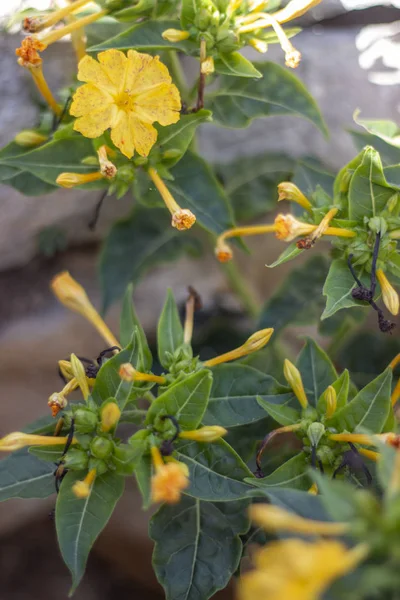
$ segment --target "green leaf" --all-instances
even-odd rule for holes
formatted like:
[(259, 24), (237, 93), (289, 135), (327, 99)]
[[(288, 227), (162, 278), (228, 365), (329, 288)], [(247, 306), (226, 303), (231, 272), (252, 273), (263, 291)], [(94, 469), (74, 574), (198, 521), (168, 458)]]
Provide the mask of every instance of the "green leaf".
[(353, 486), (349, 482), (329, 479), (316, 471), (312, 471), (310, 474), (317, 484), (321, 500), (327, 511), (335, 521), (346, 522), (352, 521), (356, 515), (356, 506), (357, 494)]
[(122, 364), (129, 363), (135, 367), (140, 366), (139, 361), (141, 354), (141, 350), (139, 346), (137, 328), (131, 342), (128, 347), (115, 355), (104, 363), (98, 372), (92, 392), (92, 397), (95, 403), (100, 405), (106, 400), (113, 398), (122, 410), (128, 402), (134, 400), (141, 395), (146, 389), (150, 389), (154, 384), (146, 382), (127, 382), (121, 379), (119, 375), (119, 369)]
[[(326, 306), (321, 317), (322, 320), (329, 318), (339, 310), (345, 308), (362, 307), (363, 304), (353, 299), (351, 295), (351, 290), (357, 285), (349, 269), (347, 262), (344, 258), (337, 258), (332, 261), (323, 289), (323, 295), (327, 297)], [(360, 269), (357, 276), (362, 280)]]
[(229, 53), (220, 53), (214, 62), (215, 70), (218, 73), (223, 75), (252, 78), (259, 78), (263, 75), (254, 67), (252, 63), (238, 52), (231, 52)]
[(216, 167), (218, 178), (223, 181), (225, 189), (232, 203), (236, 219), (240, 221), (246, 221), (254, 219), (276, 208), (277, 194), (277, 186), (280, 182), (290, 179), (294, 163), (293, 160), (283, 155), (264, 154), (253, 156), (242, 156), (227, 164), (221, 164)]
[(256, 69), (262, 74), (262, 78), (256, 81), (246, 78), (222, 76), (219, 90), (208, 95), (206, 105), (212, 110), (214, 120), (223, 126), (237, 128), (246, 127), (254, 118), (281, 115), (292, 115), (301, 116), (311, 121), (326, 135), (326, 128), (321, 115), (314, 100), (300, 81), (286, 69), (272, 62), (264, 62), (260, 63), (253, 63)]
[(327, 194), (332, 195), (334, 176), (325, 166), (315, 159), (308, 158), (297, 161), (292, 179), (293, 183), (299, 187), (306, 196), (311, 197), (314, 193), (317, 187), (320, 186)]
[(275, 402), (281, 404), (294, 396), (290, 393), (284, 393), (288, 391), (272, 377), (245, 365), (233, 364), (235, 365), (221, 365), (212, 369), (213, 383), (209, 401), (203, 420), (204, 425), (218, 425), (228, 428), (251, 423), (265, 418), (265, 413), (257, 401), (257, 397), (267, 400), (275, 406)]
[[(227, 197), (224, 190), (216, 178), (207, 162), (197, 155), (188, 151), (171, 171), (174, 181), (167, 181), (168, 188), (181, 208), (188, 208), (196, 215), (197, 223), (207, 230), (217, 235), (234, 226), (232, 211)], [(159, 201), (159, 194), (153, 185), (147, 185), (140, 192), (140, 200), (144, 203), (152, 205)], [(180, 232), (179, 236), (185, 236), (185, 232)]]
[(181, 159), (186, 152), (192, 140), (197, 128), (201, 123), (212, 120), (212, 112), (203, 109), (191, 114), (181, 116), (178, 122), (167, 127), (157, 127), (158, 131), (158, 137), (156, 146), (161, 154), (161, 159), (163, 167), (172, 168)]
[(42, 446), (33, 446), (29, 448), (29, 453), (33, 455), (40, 460), (47, 462), (56, 463), (60, 460), (63, 454), (63, 447), (55, 444), (56, 445)]
[(201, 8), (201, 4), (200, 4), (199, 0), (182, 0), (181, 16), (180, 23), (181, 27), (177, 27), (185, 30), (189, 29), (193, 26), (195, 19), (196, 15)]
[(26, 196), (38, 196), (53, 192), (58, 189), (58, 186), (52, 185), (26, 171), (18, 171), (18, 173), (4, 181), (4, 183), (12, 187)]
[(0, 501), (4, 501), (11, 498), (46, 498), (55, 492), (54, 473), (54, 464), (50, 465), (42, 462), (35, 457), (28, 453), (28, 449), (22, 449), (8, 456), (0, 461)]
[(296, 242), (292, 242), (294, 243), (289, 244), (285, 250), (281, 253), (277, 260), (270, 264), (264, 265), (269, 268), (273, 268), (281, 265), (292, 260), (304, 252), (304, 250), (297, 247)]
[(289, 399), (283, 404), (273, 403), (266, 400), (266, 399), (259, 396), (257, 399), (258, 403), (268, 414), (272, 418), (279, 424), (283, 426), (291, 425), (298, 422), (301, 418), (301, 414), (300, 411), (287, 405), (293, 401), (293, 394), (285, 394), (285, 396), (289, 396)]
[[(34, 176), (49, 184), (56, 185), (56, 178), (63, 172), (89, 173), (94, 171), (93, 166), (83, 164), (82, 159), (95, 155), (92, 141), (82, 136), (79, 136), (50, 142), (26, 153), (15, 157), (0, 159), (0, 164), (5, 164), (13, 166), (30, 173)], [(104, 182), (99, 181), (81, 187), (97, 189), (105, 186)]]
[(373, 147), (366, 147), (362, 162), (355, 171), (351, 179), (348, 196), (349, 206), (349, 218), (364, 223), (364, 218), (370, 218), (379, 215), (385, 208), (389, 199), (393, 194), (393, 189), (388, 184), (385, 178), (379, 153)]
[(201, 421), (207, 406), (212, 384), (212, 375), (210, 371), (204, 369), (193, 374), (169, 388), (154, 400), (149, 408), (147, 415), (146, 423), (153, 423), (160, 411), (165, 415), (173, 415), (178, 421), (182, 430), (192, 430), (197, 428)]
[(242, 543), (239, 536), (248, 530), (249, 522), (246, 514), (248, 501), (241, 501), (225, 503), (212, 503), (184, 497), (177, 506), (163, 505), (152, 519), (150, 525), (150, 536), (154, 541), (153, 565), (158, 580), (164, 588), (167, 600), (206, 600), (228, 584), (229, 580), (238, 567), (242, 552)]
[(382, 120), (360, 119), (357, 112), (353, 116), (355, 122), (362, 127), (369, 133), (385, 141), (386, 143), (391, 145), (400, 150), (400, 130), (396, 122), (388, 120)]
[[(282, 489), (266, 490), (259, 488), (253, 492), (252, 496), (259, 497), (264, 496), (272, 503), (279, 506), (304, 518), (321, 521), (330, 521), (332, 520), (327, 513), (321, 501), (320, 496), (316, 496), (303, 491), (283, 488)], [(287, 532), (283, 532), (283, 536), (287, 535)]]
[(144, 454), (138, 462), (137, 462), (134, 475), (135, 475), (136, 481), (143, 500), (142, 509), (147, 510), (151, 503), (151, 487), (152, 465), (151, 458), (149, 454)]
[(388, 367), (384, 372), (377, 377), (360, 391), (348, 404), (334, 414), (332, 418), (327, 421), (327, 426), (334, 426), (340, 431), (346, 430), (351, 432), (366, 429), (374, 433), (380, 433), (382, 430), (388, 417), (391, 406), (390, 396), (391, 394), (392, 370)]
[(89, 496), (85, 499), (80, 499), (75, 496), (72, 490), (73, 484), (85, 476), (85, 472), (70, 472), (64, 478), (57, 498), (56, 509), (56, 527), (58, 540), (62, 556), (72, 575), (73, 582), (70, 594), (75, 591), (84, 573), (89, 552), (96, 539), (106, 525), (124, 489), (124, 478), (110, 472), (96, 478), (90, 490)]
[(168, 289), (166, 299), (158, 321), (157, 336), (158, 355), (161, 365), (168, 369), (171, 363), (171, 358), (175, 351), (183, 345), (184, 341), (184, 335), (183, 328), (176, 303), (171, 289)]
[(260, 320), (260, 328), (273, 327), (275, 331), (274, 338), (279, 333), (289, 324), (307, 324), (316, 320), (321, 314), (323, 301), (321, 292), (325, 281), (328, 269), (328, 262), (324, 256), (314, 256), (307, 262), (291, 272), (287, 277), (284, 282), (273, 294), (262, 309)]
[(301, 373), (306, 394), (310, 403), (315, 406), (319, 398), (329, 385), (331, 385), (337, 380), (337, 373), (331, 361), (327, 355), (311, 338), (307, 338), (306, 344), (304, 346), (297, 359), (296, 364)]
[(302, 490), (309, 490), (311, 483), (309, 473), (308, 474), (309, 463), (304, 452), (301, 452), (284, 463), (269, 476), (262, 478), (246, 478), (245, 481), (258, 488), (268, 488), (272, 487), (287, 488)]
[(243, 480), (252, 474), (238, 455), (223, 439), (212, 443), (199, 443), (188, 441), (182, 441), (175, 445), (179, 459), (187, 465), (190, 472), (190, 484), (185, 493), (200, 500), (213, 501), (230, 501), (245, 498), (250, 488)]
[(145, 207), (136, 206), (129, 217), (116, 222), (113, 226), (104, 244), (100, 258), (100, 278), (102, 286), (104, 310), (108, 309), (113, 302), (122, 296), (129, 282), (137, 283), (144, 273), (154, 266), (174, 260), (184, 252), (198, 253), (198, 243), (194, 239), (171, 227), (170, 216), (166, 209), (154, 209), (150, 211)]
[(137, 344), (138, 363), (134, 366), (141, 371), (147, 371), (151, 369), (152, 363), (152, 355), (147, 340), (146, 335), (137, 316), (134, 306), (132, 297), (133, 293), (133, 286), (131, 283), (127, 288), (127, 289), (123, 299), (120, 321), (120, 336), (121, 344), (123, 348), (129, 345), (135, 332), (135, 341)]
[(118, 35), (89, 48), (86, 52), (97, 52), (111, 49), (128, 50), (133, 48), (138, 51), (169, 50), (178, 50), (187, 54), (196, 49), (196, 44), (188, 40), (173, 43), (163, 39), (162, 34), (167, 28), (180, 29), (179, 21), (173, 20), (149, 20), (142, 23), (137, 24)]
[(354, 143), (358, 151), (360, 152), (367, 146), (372, 146), (378, 151), (384, 164), (389, 165), (399, 164), (400, 160), (400, 150), (391, 144), (388, 143), (378, 136), (349, 129), (348, 132), (351, 136)]
[[(346, 405), (349, 392), (349, 385), (350, 383), (349, 372), (346, 368), (337, 380), (330, 385), (335, 389), (336, 393), (336, 400), (337, 402), (336, 407), (336, 411)], [(317, 402), (317, 410), (320, 415), (325, 415), (327, 406), (326, 404), (325, 393), (323, 392), (320, 396)]]

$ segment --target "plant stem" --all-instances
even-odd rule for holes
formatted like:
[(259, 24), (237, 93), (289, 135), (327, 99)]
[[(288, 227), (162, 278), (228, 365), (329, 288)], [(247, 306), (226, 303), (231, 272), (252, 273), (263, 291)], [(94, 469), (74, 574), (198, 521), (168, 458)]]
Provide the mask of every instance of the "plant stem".
[(258, 318), (260, 310), (259, 304), (255, 298), (254, 292), (252, 290), (237, 268), (233, 261), (221, 264), (221, 268), (223, 269), (233, 291), (236, 293), (247, 313), (254, 319)]

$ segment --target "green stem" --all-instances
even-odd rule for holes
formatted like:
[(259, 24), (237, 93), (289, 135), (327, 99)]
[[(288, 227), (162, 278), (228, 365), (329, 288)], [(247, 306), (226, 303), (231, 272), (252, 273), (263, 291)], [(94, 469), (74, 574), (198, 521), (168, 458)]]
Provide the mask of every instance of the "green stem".
[(184, 72), (177, 52), (171, 49), (168, 53), (169, 64), (172, 77), (180, 91), (183, 102), (188, 102), (189, 91), (188, 86)]
[(253, 291), (250, 287), (237, 268), (233, 261), (221, 264), (221, 268), (223, 269), (232, 289), (237, 295), (246, 311), (252, 318), (257, 319), (260, 312), (260, 308)]

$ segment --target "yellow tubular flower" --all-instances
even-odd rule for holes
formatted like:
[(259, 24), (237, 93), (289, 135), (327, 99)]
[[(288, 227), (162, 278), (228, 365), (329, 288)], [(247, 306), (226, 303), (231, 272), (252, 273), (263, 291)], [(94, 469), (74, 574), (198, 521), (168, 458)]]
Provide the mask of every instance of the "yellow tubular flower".
[(159, 58), (129, 50), (126, 56), (123, 52), (112, 49), (97, 54), (97, 60), (86, 55), (79, 64), (77, 80), (85, 82), (75, 93), (70, 110), (71, 115), (78, 117), (73, 128), (89, 138), (97, 138), (106, 130), (111, 128), (111, 138), (113, 142), (127, 158), (131, 158), (135, 152), (146, 158), (157, 139), (157, 132), (152, 123), (157, 122), (164, 126), (177, 122), (180, 117), (181, 102), (178, 89), (172, 83), (167, 67), (160, 62)]
[(251, 335), (243, 345), (236, 349), (208, 360), (203, 363), (205, 367), (212, 367), (222, 363), (232, 361), (257, 351), (264, 347), (269, 341), (274, 331), (273, 327), (261, 330), (260, 330)]
[[(68, 437), (57, 437), (28, 434), (21, 432), (14, 432), (0, 439), (0, 451), (4, 451), (11, 452), (29, 446), (42, 446), (65, 445), (68, 440)], [(74, 437), (72, 441), (74, 445), (77, 441)]]
[(268, 233), (275, 232), (277, 227), (273, 224), (263, 225), (238, 227), (227, 230), (218, 236), (215, 250), (215, 254), (219, 262), (225, 263), (231, 260), (233, 255), (232, 250), (226, 242), (226, 239), (234, 237), (258, 235)]
[[(310, 224), (302, 222), (296, 219), (290, 214), (278, 214), (275, 220), (275, 225), (276, 237), (284, 241), (289, 242), (299, 236), (302, 236), (310, 234), (319, 228), (320, 226)], [(334, 227), (327, 227), (322, 234), (341, 237), (351, 238), (356, 236), (356, 232), (347, 229)]]
[(88, 381), (86, 376), (85, 369), (82, 363), (75, 354), (71, 354), (70, 361), (71, 365), (71, 369), (76, 380), (80, 388), (85, 401), (89, 398), (89, 388)]
[(291, 182), (281, 182), (278, 186), (278, 202), (285, 200), (294, 202), (298, 204), (302, 207), (309, 212), (312, 212), (312, 205), (311, 203), (296, 185)]
[(308, 493), (312, 495), (318, 495), (318, 487), (316, 483), (313, 483), (311, 487), (308, 489)]
[(380, 453), (375, 451), (363, 448), (358, 448), (358, 452), (362, 455), (369, 459), (374, 461), (375, 463), (380, 457)]
[(77, 0), (60, 9), (48, 14), (31, 17), (26, 17), (23, 22), (23, 30), (30, 33), (35, 33), (52, 26), (78, 9), (89, 3), (90, 0)]
[(188, 209), (182, 209), (178, 204), (157, 172), (153, 167), (149, 167), (148, 173), (165, 203), (172, 216), (171, 225), (180, 231), (190, 229), (196, 221), (195, 215)]
[(399, 307), (400, 303), (399, 299), (399, 295), (390, 283), (382, 269), (377, 269), (376, 273), (382, 292), (382, 297), (385, 305), (391, 314), (395, 315), (395, 316), (399, 314)]
[(116, 427), (121, 415), (121, 411), (118, 405), (114, 402), (110, 402), (105, 405), (101, 411), (101, 431), (108, 432)]
[(249, 510), (251, 520), (263, 528), (267, 531), (289, 531), (287, 532), (303, 535), (316, 535), (339, 536), (343, 535), (349, 531), (350, 526), (348, 523), (332, 522), (325, 522), (306, 519), (275, 505), (268, 504), (253, 504)]
[(65, 271), (54, 277), (51, 283), (51, 289), (60, 302), (69, 309), (80, 314), (91, 322), (109, 346), (119, 346), (120, 344), (91, 303), (84, 289), (78, 282), (74, 280), (68, 272)]
[(289, 384), (300, 403), (303, 409), (307, 408), (308, 404), (308, 400), (305, 392), (300, 372), (294, 364), (287, 359), (285, 359), (284, 364), (284, 376)]
[(66, 188), (71, 188), (88, 183), (99, 180), (104, 179), (104, 174), (100, 171), (96, 172), (83, 174), (77, 173), (72, 173), (66, 172), (62, 173), (57, 177), (56, 182), (59, 186)]
[(72, 377), (64, 387), (61, 392), (56, 392), (50, 395), (48, 401), (48, 405), (51, 409), (52, 415), (54, 417), (62, 410), (67, 406), (68, 402), (66, 396), (78, 388), (79, 384), (76, 378)]
[(120, 366), (119, 371), (119, 375), (121, 379), (128, 382), (139, 381), (145, 381), (154, 382), (162, 385), (166, 383), (166, 378), (162, 376), (159, 376), (138, 371), (129, 363), (125, 363)]
[(59, 29), (54, 30), (41, 37), (40, 40), (44, 45), (46, 49), (48, 46), (69, 34), (71, 34), (76, 30), (80, 29), (98, 20), (107, 14), (107, 10), (102, 10), (91, 14), (74, 21)]
[(105, 178), (110, 179), (114, 178), (117, 173), (117, 169), (115, 165), (108, 159), (107, 151), (107, 147), (104, 145), (97, 150), (100, 168), (100, 171)]
[(226, 435), (228, 432), (226, 429), (220, 426), (205, 426), (196, 430), (188, 431), (184, 431), (179, 433), (179, 438), (191, 440), (199, 442), (212, 442), (217, 440)]
[(91, 489), (97, 474), (96, 469), (91, 469), (83, 481), (76, 481), (72, 487), (72, 490), (75, 496), (80, 499), (85, 499), (90, 495)]
[(165, 464), (158, 448), (152, 446), (151, 451), (153, 464), (155, 471), (151, 481), (152, 492), (152, 502), (165, 502), (169, 504), (174, 504), (179, 502), (181, 497), (181, 492), (189, 486), (188, 469), (186, 465), (175, 460)]
[(23, 130), (15, 136), (14, 141), (17, 145), (24, 147), (33, 147), (38, 146), (42, 144), (48, 140), (48, 136), (40, 133), (33, 130)]
[(238, 600), (318, 600), (333, 582), (337, 578), (341, 577), (354, 570), (367, 556), (369, 549), (366, 544), (360, 544), (350, 550), (341, 542), (334, 540), (321, 540), (311, 543), (296, 539), (288, 539), (270, 543), (256, 552), (254, 557), (255, 569), (244, 574), (240, 579)]
[(168, 29), (163, 32), (162, 33), (162, 37), (163, 39), (173, 43), (176, 42), (187, 40), (190, 36), (190, 32), (188, 31), (179, 30), (175, 29)]
[(336, 411), (337, 403), (337, 397), (336, 390), (332, 387), (334, 386), (328, 386), (328, 387), (324, 394), (326, 403), (326, 417), (329, 418), (333, 416)]

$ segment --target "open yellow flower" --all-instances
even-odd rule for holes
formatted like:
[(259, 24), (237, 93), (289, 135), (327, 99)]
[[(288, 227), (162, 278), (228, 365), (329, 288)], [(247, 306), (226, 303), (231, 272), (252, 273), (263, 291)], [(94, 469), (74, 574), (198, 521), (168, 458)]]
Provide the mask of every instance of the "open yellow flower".
[(89, 138), (99, 137), (106, 129), (111, 128), (111, 139), (126, 157), (131, 158), (135, 151), (142, 156), (147, 157), (157, 138), (157, 132), (152, 123), (157, 122), (164, 126), (176, 123), (180, 117), (181, 102), (178, 89), (172, 83), (167, 67), (161, 63), (158, 56), (154, 57), (130, 49), (126, 55), (119, 50), (112, 49), (99, 53), (96, 60), (88, 55), (80, 61), (78, 69), (78, 79), (86, 83), (75, 92), (70, 111), (71, 115), (78, 117), (73, 128)]
[(189, 471), (186, 465), (169, 457), (170, 461), (165, 464), (158, 448), (153, 446), (151, 449), (152, 460), (155, 471), (151, 481), (152, 499), (153, 503), (161, 502), (165, 502), (169, 504), (174, 504), (179, 502), (181, 497), (181, 492), (189, 486)]
[(255, 556), (255, 570), (246, 573), (241, 579), (239, 590), (239, 600), (317, 600), (332, 583), (336, 579), (352, 571), (366, 556), (368, 549), (362, 544), (350, 550), (341, 542), (333, 540), (322, 540), (311, 543), (296, 539), (288, 539), (269, 544), (257, 552)]

